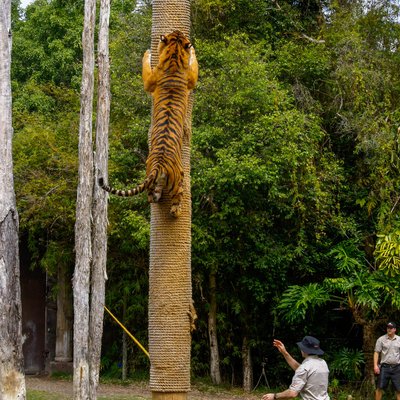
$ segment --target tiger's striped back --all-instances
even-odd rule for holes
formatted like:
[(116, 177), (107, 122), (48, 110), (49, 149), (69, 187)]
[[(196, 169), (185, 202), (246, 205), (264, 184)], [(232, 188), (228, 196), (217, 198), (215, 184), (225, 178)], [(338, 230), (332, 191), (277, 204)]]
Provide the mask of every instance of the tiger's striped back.
[(153, 123), (150, 141), (150, 153), (146, 162), (146, 178), (143, 183), (131, 189), (125, 190), (118, 190), (104, 184), (103, 180), (99, 178), (99, 185), (105, 190), (113, 194), (121, 196), (132, 196), (147, 190), (149, 202), (158, 202), (164, 192), (171, 196), (171, 204), (170, 213), (176, 218), (181, 212), (181, 203), (183, 195), (183, 177), (182, 152), (183, 128), (188, 102), (189, 91), (194, 88), (198, 77), (198, 67), (194, 49), (188, 39), (179, 31), (175, 31), (168, 35), (160, 37), (160, 42), (158, 47), (159, 59), (158, 65), (153, 69), (151, 68), (150, 51), (146, 51), (143, 58), (142, 76), (145, 90), (151, 93), (153, 97)]

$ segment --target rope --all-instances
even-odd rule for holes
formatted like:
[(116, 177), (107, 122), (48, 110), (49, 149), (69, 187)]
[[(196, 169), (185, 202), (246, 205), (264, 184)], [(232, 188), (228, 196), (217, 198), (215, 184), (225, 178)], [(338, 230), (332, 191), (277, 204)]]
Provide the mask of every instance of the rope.
[[(153, 400), (164, 399), (163, 394), (168, 392), (172, 393), (175, 400), (186, 399), (186, 392), (190, 392), (190, 350), (191, 346), (190, 323), (188, 315), (192, 297), (191, 268), (191, 207), (190, 184), (190, 122), (185, 130), (185, 135), (182, 150), (182, 159), (184, 171), (184, 192), (181, 217), (175, 219), (169, 215), (170, 198), (163, 195), (161, 203), (151, 203), (150, 261), (149, 266), (149, 350), (151, 354), (150, 377), (150, 388), (153, 393)], [(156, 65), (158, 61), (158, 53), (157, 49), (160, 35), (166, 35), (177, 29), (189, 37), (190, 29), (190, 0), (152, 0), (152, 66)]]
[(138, 346), (146, 355), (149, 359), (150, 357), (148, 352), (141, 344), (127, 329), (111, 312), (105, 305), (104, 308), (110, 315), (122, 328), (128, 335)]

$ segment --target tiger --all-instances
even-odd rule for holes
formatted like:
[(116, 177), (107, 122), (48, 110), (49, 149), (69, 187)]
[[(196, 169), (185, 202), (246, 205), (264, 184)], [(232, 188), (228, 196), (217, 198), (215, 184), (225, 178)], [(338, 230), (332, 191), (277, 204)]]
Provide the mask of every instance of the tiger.
[(153, 123), (150, 138), (150, 150), (146, 163), (146, 177), (142, 183), (131, 189), (123, 190), (116, 189), (105, 184), (103, 178), (99, 178), (98, 182), (100, 187), (106, 191), (119, 196), (133, 196), (146, 190), (148, 195), (148, 202), (155, 203), (161, 199), (163, 192), (170, 194), (171, 198), (170, 214), (174, 217), (179, 217), (182, 211), (183, 185), (184, 174), (182, 160), (183, 126), (188, 104), (189, 93), (196, 85), (198, 78), (198, 64), (194, 48), (186, 36), (178, 29), (169, 34), (160, 36), (158, 47), (159, 62), (153, 69), (151, 65), (151, 51), (147, 50), (144, 54), (142, 61), (142, 78), (145, 91), (150, 93), (153, 98)]

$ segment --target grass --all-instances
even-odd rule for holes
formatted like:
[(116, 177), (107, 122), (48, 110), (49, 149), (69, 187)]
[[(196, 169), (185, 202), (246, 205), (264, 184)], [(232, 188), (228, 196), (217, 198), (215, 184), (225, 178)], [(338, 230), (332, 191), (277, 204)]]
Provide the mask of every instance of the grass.
[[(72, 399), (71, 397), (64, 395), (57, 394), (53, 394), (46, 392), (34, 390), (28, 390), (27, 393), (27, 400), (68, 400)], [(97, 398), (99, 399), (97, 400), (142, 400), (145, 398), (138, 396), (101, 396)]]
[(46, 392), (34, 390), (28, 390), (27, 393), (27, 400), (67, 400), (68, 398), (67, 396), (63, 396), (58, 394), (51, 394)]
[[(331, 382), (330, 389), (330, 395), (332, 400), (348, 400), (350, 394), (352, 400), (361, 400), (372, 399), (374, 396), (374, 388), (367, 385), (361, 387), (341, 384), (341, 385)], [(243, 392), (242, 388), (233, 388), (228, 385), (223, 385), (217, 386), (213, 385), (209, 379), (193, 379), (192, 384), (194, 388), (201, 392), (206, 396), (210, 398), (217, 397), (223, 393), (228, 393), (232, 395), (241, 396)], [(28, 390), (27, 395), (27, 400), (72, 400), (72, 396), (64, 394), (59, 394), (35, 390)], [(139, 395), (113, 394), (105, 396), (103, 395), (98, 397), (98, 400), (145, 400), (146, 398)], [(124, 386), (134, 382), (139, 382), (133, 378), (127, 381), (122, 381), (117, 379), (107, 378), (101, 378), (103, 384), (112, 384)], [(270, 390), (264, 387), (259, 387), (252, 393), (260, 398), (268, 391), (282, 391), (285, 388), (274, 388)], [(383, 400), (388, 400), (393, 399), (395, 395), (391, 387), (384, 395)], [(72, 381), (72, 376), (58, 376), (54, 379)]]

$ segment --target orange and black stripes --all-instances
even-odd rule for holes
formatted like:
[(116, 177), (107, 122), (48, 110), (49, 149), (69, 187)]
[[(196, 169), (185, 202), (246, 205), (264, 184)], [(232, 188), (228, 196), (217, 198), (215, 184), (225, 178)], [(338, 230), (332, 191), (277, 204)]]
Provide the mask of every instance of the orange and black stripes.
[(181, 213), (181, 204), (183, 193), (183, 175), (182, 154), (183, 126), (187, 108), (189, 91), (196, 85), (198, 74), (198, 66), (194, 50), (189, 41), (180, 31), (176, 31), (166, 36), (161, 36), (158, 48), (159, 56), (159, 64), (152, 70), (150, 63), (150, 51), (146, 52), (143, 58), (143, 69), (142, 73), (145, 90), (150, 92), (153, 96), (153, 125), (150, 142), (150, 153), (146, 162), (146, 178), (143, 183), (131, 189), (125, 190), (118, 190), (104, 184), (104, 180), (99, 178), (99, 186), (110, 193), (120, 196), (132, 196), (147, 190), (149, 202), (159, 202), (163, 192), (169, 194), (171, 198), (171, 205), (170, 214), (176, 217)]

